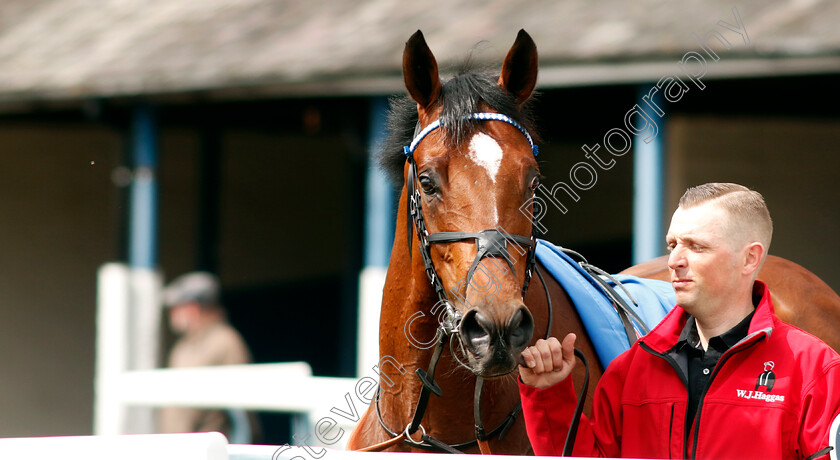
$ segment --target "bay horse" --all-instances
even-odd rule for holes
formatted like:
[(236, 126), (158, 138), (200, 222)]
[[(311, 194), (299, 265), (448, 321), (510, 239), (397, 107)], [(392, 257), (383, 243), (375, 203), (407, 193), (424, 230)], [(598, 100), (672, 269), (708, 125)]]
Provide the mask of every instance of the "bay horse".
[[(577, 333), (577, 347), (587, 356), (597, 356), (569, 296), (552, 277), (541, 277), (541, 267), (534, 259), (533, 197), (540, 181), (534, 125), (527, 103), (534, 90), (537, 76), (537, 49), (531, 37), (522, 29), (505, 57), (499, 76), (480, 72), (461, 73), (442, 85), (435, 59), (419, 30), (406, 43), (403, 58), (404, 79), (410, 98), (392, 100), (388, 138), (380, 161), (394, 179), (403, 182), (394, 241), (383, 294), (379, 337), (382, 377), (378, 393), (349, 438), (347, 448), (398, 451), (456, 450), (470, 453), (523, 454), (532, 453), (518, 405), (517, 366), (522, 349), (547, 335), (563, 338), (569, 332)], [(758, 277), (769, 284), (780, 317), (826, 340), (834, 349), (840, 349), (840, 336), (830, 326), (840, 324), (840, 298), (827, 285), (802, 267), (780, 258), (770, 256)], [(632, 275), (669, 280), (665, 257), (625, 270)], [(591, 369), (587, 406), (603, 369), (595, 362)], [(575, 366), (574, 380), (579, 387), (583, 379), (583, 366)], [(383, 361), (400, 370), (386, 379)], [(519, 211), (528, 200), (527, 213)]]

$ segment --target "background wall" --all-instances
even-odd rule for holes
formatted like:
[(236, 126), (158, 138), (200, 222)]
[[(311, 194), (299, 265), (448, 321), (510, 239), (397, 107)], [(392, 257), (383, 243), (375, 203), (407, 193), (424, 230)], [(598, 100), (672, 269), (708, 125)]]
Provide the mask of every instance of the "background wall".
[[(354, 370), (356, 278), (360, 261), (361, 207), (365, 159), (361, 142), (342, 123), (327, 119), (308, 135), (296, 126), (288, 131), (271, 122), (267, 128), (252, 121), (231, 122), (230, 107), (217, 107), (208, 114), (206, 107), (198, 110), (218, 122), (208, 128), (196, 112), (185, 116), (160, 110), (158, 183), (159, 191), (159, 266), (166, 282), (187, 270), (208, 269), (219, 272), (231, 322), (245, 335), (257, 362), (308, 360), (319, 375), (350, 375)], [(68, 121), (69, 115), (55, 121), (4, 121), (0, 129), (0, 384), (0, 437), (90, 434), (92, 429), (97, 269), (104, 263), (125, 260), (127, 205), (126, 175), (128, 130), (117, 113), (112, 125)], [(294, 107), (271, 108), (292, 118), (301, 113)], [(251, 105), (248, 111), (253, 118), (265, 118), (266, 113)], [(173, 338), (164, 324), (165, 352)]]
[(836, 291), (840, 291), (840, 273), (835, 262), (840, 250), (840, 217), (838, 210), (837, 172), (840, 168), (840, 158), (837, 154), (837, 147), (840, 143), (840, 119), (809, 119), (774, 116), (734, 116), (679, 115), (669, 122), (668, 209), (675, 209), (679, 198), (687, 187), (711, 181), (740, 183), (759, 191), (764, 195), (774, 221), (774, 233), (770, 253), (789, 259), (802, 265), (818, 275)]
[(92, 420), (96, 285), (96, 271), (100, 264), (117, 256), (118, 240), (118, 195), (111, 181), (111, 173), (119, 163), (123, 146), (118, 132), (98, 127), (26, 123), (0, 126), (0, 321), (0, 436), (65, 435), (90, 434)]

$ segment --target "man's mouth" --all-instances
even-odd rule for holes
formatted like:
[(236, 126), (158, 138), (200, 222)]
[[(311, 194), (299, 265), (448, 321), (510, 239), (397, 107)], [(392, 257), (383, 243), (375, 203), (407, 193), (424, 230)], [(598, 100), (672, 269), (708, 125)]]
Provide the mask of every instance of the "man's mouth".
[(686, 287), (688, 284), (692, 282), (692, 280), (688, 279), (674, 279), (676, 280), (672, 280), (672, 284), (675, 289)]

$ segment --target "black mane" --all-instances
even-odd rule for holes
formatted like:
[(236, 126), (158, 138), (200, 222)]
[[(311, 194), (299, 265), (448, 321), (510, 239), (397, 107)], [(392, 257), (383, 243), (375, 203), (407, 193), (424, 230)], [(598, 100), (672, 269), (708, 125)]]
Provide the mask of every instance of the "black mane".
[[(440, 98), (437, 104), (442, 104), (441, 120), (445, 126), (444, 130), (446, 142), (450, 147), (458, 145), (471, 135), (480, 121), (463, 119), (464, 115), (485, 110), (481, 105), (485, 105), (519, 122), (534, 138), (534, 142), (538, 141), (531, 113), (526, 102), (521, 109), (515, 102), (514, 97), (498, 85), (498, 76), (485, 72), (471, 72), (458, 75), (443, 84)], [(387, 120), (387, 135), (377, 154), (379, 164), (393, 184), (402, 185), (404, 160), (403, 147), (411, 143), (417, 123), (417, 104), (408, 96), (390, 98), (390, 108)]]

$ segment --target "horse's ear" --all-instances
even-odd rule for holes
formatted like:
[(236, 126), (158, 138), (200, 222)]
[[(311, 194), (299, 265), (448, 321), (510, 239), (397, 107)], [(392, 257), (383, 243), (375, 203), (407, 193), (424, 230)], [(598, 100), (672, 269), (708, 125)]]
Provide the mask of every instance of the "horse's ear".
[(422, 32), (418, 29), (406, 43), (403, 58), (403, 72), (406, 88), (413, 99), (424, 109), (430, 107), (440, 95), (441, 85), (436, 61), (423, 36)]
[(499, 85), (513, 95), (517, 104), (522, 104), (530, 97), (536, 85), (538, 69), (538, 59), (536, 45), (528, 33), (521, 28), (514, 43), (505, 58), (499, 80)]

